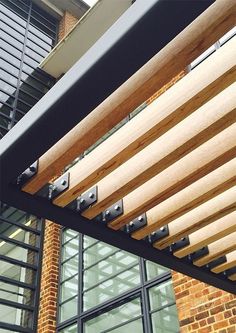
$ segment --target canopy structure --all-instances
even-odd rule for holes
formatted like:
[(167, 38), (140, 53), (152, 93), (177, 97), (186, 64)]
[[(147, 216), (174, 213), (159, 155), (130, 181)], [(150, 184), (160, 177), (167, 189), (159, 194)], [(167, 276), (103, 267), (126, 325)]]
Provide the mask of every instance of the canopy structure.
[[(125, 13), (0, 142), (1, 160), (1, 201), (86, 234), (230, 292), (236, 293), (236, 85), (236, 38), (232, 39), (170, 88), (83, 158), (78, 160), (80, 156), (159, 89), (168, 82), (232, 28), (236, 22), (236, 4), (231, 0), (176, 2), (151, 0), (147, 2), (136, 1)], [(77, 158), (77, 162), (68, 169), (67, 165)]]

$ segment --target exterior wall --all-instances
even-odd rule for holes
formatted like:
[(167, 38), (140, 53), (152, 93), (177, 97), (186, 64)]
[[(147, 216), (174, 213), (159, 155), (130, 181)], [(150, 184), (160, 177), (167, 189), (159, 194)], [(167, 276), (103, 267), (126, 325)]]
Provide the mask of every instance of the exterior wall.
[(78, 19), (72, 15), (72, 14), (67, 11), (66, 11), (60, 22), (59, 26), (59, 30), (58, 37), (59, 41), (73, 28), (76, 23), (77, 23)]
[(40, 303), (39, 309), (38, 328), (37, 333), (54, 333), (56, 330), (56, 322), (57, 302), (59, 267), (60, 236), (60, 226), (50, 221), (46, 221), (45, 224), (44, 247), (43, 252), (42, 273), (41, 278)]
[(176, 297), (176, 301), (181, 329), (181, 333), (185, 333), (189, 332), (194, 333), (232, 333), (236, 332), (236, 295), (233, 295), (186, 276), (180, 273), (172, 272), (173, 282)]

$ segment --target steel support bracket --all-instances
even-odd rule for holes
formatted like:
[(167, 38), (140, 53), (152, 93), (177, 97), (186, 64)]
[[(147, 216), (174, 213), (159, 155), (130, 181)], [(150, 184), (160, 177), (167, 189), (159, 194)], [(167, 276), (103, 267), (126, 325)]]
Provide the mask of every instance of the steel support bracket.
[(194, 261), (201, 258), (202, 257), (210, 253), (209, 252), (208, 246), (204, 246), (204, 247), (194, 252), (190, 255), (191, 260)]
[(67, 205), (66, 207), (70, 209), (71, 210), (78, 212), (82, 212), (89, 208), (91, 205), (97, 202), (97, 186), (95, 186), (88, 191), (84, 193), (76, 199)]
[(162, 227), (154, 232), (151, 233), (151, 234), (144, 238), (144, 242), (145, 241), (149, 243), (152, 244), (161, 239), (169, 235), (169, 230), (168, 225), (166, 225)]
[(147, 225), (147, 218), (145, 213), (144, 213), (133, 220), (123, 227), (121, 230), (128, 234), (130, 234), (137, 230), (138, 230), (146, 225)]
[(184, 247), (189, 245), (190, 244), (189, 237), (187, 236), (180, 239), (180, 240), (172, 244), (171, 244), (170, 248), (170, 252), (174, 252), (178, 250), (183, 248)]
[(206, 268), (210, 270), (221, 264), (225, 263), (227, 261), (226, 256), (222, 256), (222, 257), (216, 259), (210, 262), (206, 265)]
[(108, 208), (103, 212), (94, 218), (93, 221), (101, 223), (106, 224), (112, 221), (119, 216), (123, 214), (123, 200), (121, 199)]
[(51, 184), (47, 184), (40, 190), (37, 193), (38, 196), (46, 198), (50, 200), (52, 200), (58, 196), (67, 189), (68, 189), (69, 185), (69, 172), (67, 172), (57, 179), (52, 183)]
[(231, 275), (236, 274), (236, 267), (232, 267), (234, 268), (229, 269), (224, 272), (224, 275), (228, 277)]
[(16, 182), (17, 186), (21, 187), (26, 183), (36, 174), (37, 174), (38, 168), (38, 160), (37, 160), (28, 168), (21, 174), (18, 176)]

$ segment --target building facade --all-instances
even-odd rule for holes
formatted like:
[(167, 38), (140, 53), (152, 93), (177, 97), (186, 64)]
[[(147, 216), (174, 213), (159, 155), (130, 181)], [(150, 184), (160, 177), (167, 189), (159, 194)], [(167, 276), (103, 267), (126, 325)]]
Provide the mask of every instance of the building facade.
[[(236, 333), (236, 296), (215, 288), (111, 246), (69, 229), (63, 228), (50, 221), (45, 221), (1, 203), (0, 244), (0, 332), (77, 333), (90, 333), (109, 332), (120, 333), (133, 331), (148, 333), (192, 332), (201, 333), (213, 332), (224, 333)], [(0, 0), (0, 133), (3, 137), (49, 89), (65, 73), (65, 69), (56, 67), (48, 72), (45, 57), (53, 62), (53, 48), (57, 42), (66, 43), (78, 26), (79, 18), (90, 8), (82, 1), (77, 1), (81, 7), (75, 9), (72, 1), (60, 1)], [(114, 131), (144, 108), (186, 73), (182, 72), (159, 91), (113, 130)], [(234, 35), (232, 31), (190, 66), (188, 70), (193, 68)], [(132, 5), (132, 1), (127, 1), (126, 6), (116, 15), (120, 15), (128, 6)], [(60, 48), (55, 47), (55, 55)]]

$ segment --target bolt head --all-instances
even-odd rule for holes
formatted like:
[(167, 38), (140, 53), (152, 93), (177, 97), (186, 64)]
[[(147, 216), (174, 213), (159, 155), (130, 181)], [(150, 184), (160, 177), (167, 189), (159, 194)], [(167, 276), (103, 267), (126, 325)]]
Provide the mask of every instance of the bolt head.
[(152, 232), (151, 234), (153, 237), (156, 233), (157, 232)]
[(85, 199), (84, 198), (80, 198), (80, 202), (81, 204), (85, 202)]
[(108, 209), (105, 213), (106, 216), (109, 216), (110, 215), (110, 211)]
[(121, 208), (120, 207), (119, 205), (115, 205), (114, 209), (117, 211)]
[(68, 183), (67, 182), (64, 178), (62, 181), (61, 179), (61, 185), (64, 186)]
[(37, 169), (33, 166), (30, 166), (29, 169), (31, 172), (35, 172), (36, 170)]
[(165, 227), (161, 227), (160, 229), (163, 233), (165, 231)]
[(139, 216), (138, 219), (139, 222), (142, 222), (143, 221), (143, 217), (141, 216)]
[(94, 198), (94, 195), (91, 191), (89, 194), (89, 198), (92, 198), (90, 199)]
[(132, 220), (129, 224), (129, 226), (133, 227), (134, 226), (134, 222)]

